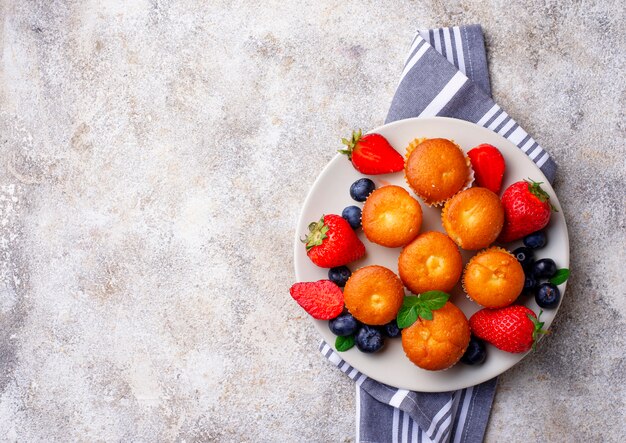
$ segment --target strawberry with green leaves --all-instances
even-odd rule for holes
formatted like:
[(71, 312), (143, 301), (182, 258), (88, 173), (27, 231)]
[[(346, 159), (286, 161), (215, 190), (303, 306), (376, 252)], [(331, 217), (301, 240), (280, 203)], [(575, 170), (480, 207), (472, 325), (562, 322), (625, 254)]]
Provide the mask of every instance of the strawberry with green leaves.
[(477, 337), (504, 351), (514, 353), (522, 353), (534, 348), (539, 335), (548, 333), (542, 329), (544, 322), (540, 322), (535, 313), (527, 307), (519, 305), (515, 305), (497, 309), (483, 309), (475, 313), (469, 320), (471, 332)]
[(303, 241), (305, 243), (307, 254), (313, 263), (320, 267), (327, 268), (331, 268), (344, 265), (360, 258), (365, 254), (365, 247), (348, 222), (339, 215), (330, 214), (324, 216), (318, 221), (309, 224), (309, 233)]
[(520, 239), (531, 233), (541, 230), (549, 223), (551, 215), (551, 209), (557, 210), (551, 206), (549, 195), (543, 190), (538, 182), (524, 180), (514, 183), (505, 190), (501, 198), (502, 203), (505, 215), (505, 220), (503, 228), (498, 238), (498, 241), (505, 243)]
[(374, 133), (363, 135), (361, 130), (353, 132), (350, 140), (343, 138), (342, 143), (348, 147), (337, 152), (347, 155), (356, 169), (363, 174), (374, 175), (392, 173), (404, 170), (404, 159), (391, 145), (382, 135)]

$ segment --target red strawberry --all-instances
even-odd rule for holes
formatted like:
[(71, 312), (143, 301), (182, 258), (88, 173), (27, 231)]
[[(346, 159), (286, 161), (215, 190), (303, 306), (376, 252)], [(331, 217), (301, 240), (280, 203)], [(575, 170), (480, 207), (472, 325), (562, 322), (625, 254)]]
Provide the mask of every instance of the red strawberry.
[(503, 157), (499, 150), (493, 146), (488, 144), (482, 144), (470, 150), (468, 153), (475, 175), (477, 185), (488, 189), (497, 194), (500, 192), (503, 177), (505, 169), (505, 162)]
[(549, 199), (549, 195), (541, 188), (541, 184), (533, 181), (520, 181), (513, 184), (506, 189), (501, 198), (505, 214), (505, 220), (503, 228), (497, 240), (505, 243), (519, 239), (531, 233), (541, 230), (548, 224), (551, 214), (551, 208), (557, 210), (551, 206)]
[(525, 306), (515, 305), (499, 309), (483, 309), (472, 315), (469, 321), (471, 330), (475, 336), (488, 342), (504, 351), (514, 353), (522, 353), (534, 348), (538, 335), (548, 333), (542, 329), (544, 323), (539, 321), (534, 312)]
[(344, 138), (341, 142), (349, 148), (337, 151), (347, 155), (352, 162), (355, 169), (364, 174), (373, 175), (383, 174), (401, 171), (404, 169), (404, 159), (389, 143), (382, 135), (373, 133), (362, 136), (362, 130), (354, 131), (350, 140)]
[(329, 320), (335, 318), (342, 312), (344, 305), (344, 298), (341, 289), (334, 283), (329, 280), (320, 280), (316, 282), (307, 282), (295, 283), (290, 289), (290, 293), (292, 297), (305, 311), (313, 317), (320, 320)]
[(313, 222), (309, 224), (309, 233), (304, 241), (306, 245), (307, 254), (312, 261), (318, 266), (325, 268), (331, 268), (347, 264), (360, 258), (365, 254), (365, 246), (357, 236), (352, 228), (346, 220), (338, 215), (331, 214), (323, 216), (318, 222)]

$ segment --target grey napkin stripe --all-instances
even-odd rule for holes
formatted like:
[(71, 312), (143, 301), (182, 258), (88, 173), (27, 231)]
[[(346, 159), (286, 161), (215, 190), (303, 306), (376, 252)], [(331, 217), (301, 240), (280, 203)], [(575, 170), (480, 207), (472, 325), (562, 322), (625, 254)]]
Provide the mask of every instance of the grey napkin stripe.
[(438, 115), (466, 120), (488, 128), (508, 139), (525, 153), (539, 167), (551, 183), (555, 179), (556, 165), (547, 152), (503, 110), (490, 97), (490, 86), (482, 31), (479, 25), (467, 26), (418, 31), (413, 41), (409, 55), (385, 123), (418, 116), (424, 117)]

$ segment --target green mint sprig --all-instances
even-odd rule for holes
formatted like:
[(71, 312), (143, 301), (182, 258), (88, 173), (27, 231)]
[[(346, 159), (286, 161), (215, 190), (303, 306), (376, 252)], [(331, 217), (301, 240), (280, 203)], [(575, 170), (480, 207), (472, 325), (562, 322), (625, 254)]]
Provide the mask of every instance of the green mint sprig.
[(429, 291), (416, 296), (404, 296), (403, 304), (398, 313), (397, 318), (397, 323), (399, 328), (407, 328), (417, 321), (418, 317), (428, 321), (433, 319), (432, 311), (442, 308), (448, 300), (450, 295), (441, 291)]

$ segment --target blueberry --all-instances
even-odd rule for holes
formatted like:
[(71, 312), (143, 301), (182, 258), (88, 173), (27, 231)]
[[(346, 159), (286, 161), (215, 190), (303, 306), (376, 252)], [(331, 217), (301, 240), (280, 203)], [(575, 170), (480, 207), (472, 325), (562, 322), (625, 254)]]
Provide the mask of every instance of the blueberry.
[(375, 185), (373, 181), (367, 178), (363, 178), (356, 181), (351, 185), (350, 190), (350, 196), (355, 200), (360, 202), (364, 202), (366, 200), (370, 193), (374, 191)]
[(534, 292), (537, 286), (537, 282), (535, 278), (531, 275), (526, 275), (525, 278), (523, 290), (523, 293), (527, 293), (526, 294)]
[(333, 319), (329, 321), (329, 328), (334, 335), (341, 336), (348, 336), (353, 334), (358, 330), (359, 324), (357, 320), (349, 313), (344, 313)]
[(519, 247), (513, 251), (513, 254), (516, 258), (523, 268), (527, 268), (533, 263), (534, 259), (534, 254), (532, 250), (526, 247)]
[(378, 351), (382, 348), (384, 343), (384, 339), (381, 332), (377, 329), (373, 327), (367, 325), (363, 325), (359, 330), (356, 336), (356, 345), (358, 349), (362, 352), (367, 353), (373, 353)]
[(328, 272), (328, 277), (332, 282), (341, 287), (345, 286), (347, 281), (351, 275), (350, 269), (346, 266), (340, 266), (338, 267), (330, 268)]
[(560, 301), (561, 297), (560, 291), (557, 286), (551, 283), (542, 283), (539, 287), (536, 293), (535, 298), (536, 303), (541, 307), (547, 309), (552, 309), (557, 307)]
[(479, 365), (483, 363), (486, 359), (486, 348), (484, 342), (476, 337), (472, 336), (470, 340), (469, 344), (464, 354), (461, 358), (462, 362), (469, 365)]
[(395, 338), (400, 336), (401, 335), (401, 331), (397, 324), (396, 320), (392, 320), (392, 321), (388, 323), (381, 327), (381, 332), (386, 336), (390, 338)]
[(532, 274), (535, 278), (539, 279), (544, 278), (550, 278), (554, 276), (557, 272), (557, 268), (555, 263), (552, 259), (546, 258), (536, 261), (533, 265), (532, 270)]
[(537, 232), (530, 234), (523, 239), (523, 242), (526, 247), (533, 249), (539, 249), (544, 247), (547, 243), (547, 239), (546, 234), (542, 231), (537, 231)]
[(347, 206), (342, 212), (342, 216), (350, 225), (354, 229), (361, 227), (361, 216), (362, 212), (360, 208), (356, 206)]

